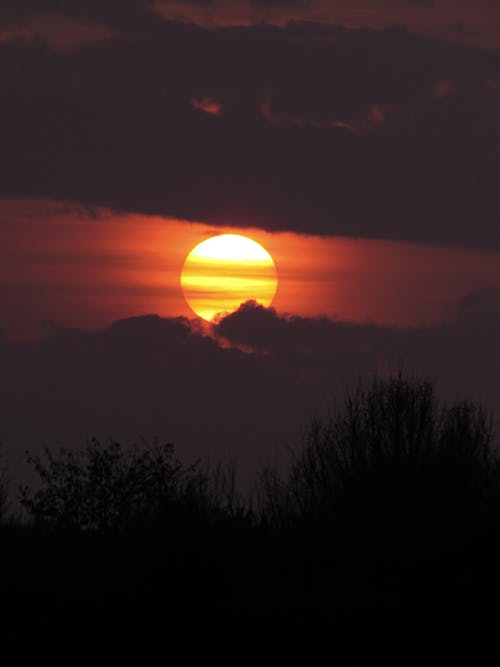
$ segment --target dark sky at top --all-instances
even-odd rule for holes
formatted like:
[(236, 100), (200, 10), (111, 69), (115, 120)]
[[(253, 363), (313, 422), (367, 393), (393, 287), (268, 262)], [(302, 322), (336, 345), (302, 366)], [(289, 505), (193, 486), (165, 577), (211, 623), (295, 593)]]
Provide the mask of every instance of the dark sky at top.
[(465, 2), (392, 0), (345, 2), (156, 2), (129, 0), (101, 3), (96, 0), (34, 1), (4, 0), (0, 13), (0, 79), (2, 83), (0, 189), (2, 195), (49, 197), (210, 222), (309, 232), (494, 247), (500, 247), (498, 199), (500, 133), (500, 11), (497, 2)]

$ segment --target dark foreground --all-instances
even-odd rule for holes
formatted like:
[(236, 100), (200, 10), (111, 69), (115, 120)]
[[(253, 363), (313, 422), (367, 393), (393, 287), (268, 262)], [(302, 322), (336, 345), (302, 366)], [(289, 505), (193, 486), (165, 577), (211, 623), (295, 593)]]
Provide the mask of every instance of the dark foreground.
[(418, 664), (441, 656), (441, 664), (484, 664), (496, 654), (500, 658), (499, 566), (500, 546), (497, 539), (478, 533), (474, 541), (446, 550), (414, 556), (408, 544), (393, 536), (390, 550), (357, 538), (354, 530), (338, 543), (319, 544), (308, 535), (274, 535), (229, 526), (222, 534), (187, 538), (178, 535), (174, 544), (147, 534), (128, 536), (47, 536), (7, 529), (2, 536), (2, 586), (4, 649), (12, 642), (20, 664), (29, 658), (40, 664), (118, 664), (134, 655), (141, 664), (169, 664), (171, 660), (215, 659), (219, 662), (240, 663), (253, 654), (260, 660), (288, 659), (299, 654), (310, 656), (313, 664), (320, 664), (319, 655), (323, 650), (329, 663), (364, 665), (378, 657), (399, 664)]
[(91, 441), (81, 453), (63, 452), (30, 459), (41, 479), (38, 490), (23, 489), (19, 498), (28, 518), (23, 522), (5, 521), (0, 533), (3, 654), (12, 648), (18, 664), (113, 665), (132, 660), (137, 665), (208, 663), (237, 665), (249, 661), (282, 665), (297, 659), (307, 665), (433, 664), (474, 666), (500, 663), (500, 463), (489, 420), (480, 407), (464, 402), (443, 408), (436, 398), (431, 384), (399, 377), (379, 380), (347, 397), (344, 408), (327, 423), (314, 424), (296, 451), (284, 478), (271, 469), (262, 473), (252, 506), (240, 501), (232, 477), (219, 468), (203, 474), (198, 466), (183, 467), (175, 458), (172, 445), (156, 445), (126, 451), (119, 444)]

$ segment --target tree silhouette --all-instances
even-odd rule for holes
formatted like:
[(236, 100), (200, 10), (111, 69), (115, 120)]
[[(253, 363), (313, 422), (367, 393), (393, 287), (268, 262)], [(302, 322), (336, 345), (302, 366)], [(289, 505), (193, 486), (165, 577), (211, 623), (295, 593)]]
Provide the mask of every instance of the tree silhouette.
[(343, 403), (328, 419), (314, 421), (298, 446), (291, 450), (291, 465), (287, 476), (283, 479), (273, 470), (264, 471), (260, 481), (260, 513), (268, 523), (276, 525), (303, 522), (319, 524), (341, 521), (343, 516), (368, 528), (372, 524), (381, 525), (391, 519), (410, 526), (416, 515), (421, 521), (440, 521), (463, 520), (465, 513), (479, 512), (495, 487), (497, 466), (492, 447), (492, 420), (481, 407), (471, 402), (463, 401), (447, 406), (440, 403), (431, 382), (399, 375), (386, 379), (374, 376), (368, 385), (359, 384), (356, 390), (347, 394)]
[(134, 523), (151, 520), (182, 504), (190, 507), (199, 502), (200, 490), (204, 485), (204, 478), (199, 472), (197, 464), (186, 468), (175, 458), (173, 445), (161, 443), (137, 445), (127, 448), (114, 441), (104, 444), (94, 438), (82, 450), (74, 451), (62, 448), (56, 455), (47, 447), (44, 451), (45, 457), (28, 455), (28, 463), (32, 465), (40, 478), (41, 486), (36, 492), (26, 486), (20, 488), (21, 504), (36, 523), (58, 529), (107, 530), (120, 530)]
[(9, 496), (8, 492), (9, 480), (7, 472), (7, 467), (5, 463), (3, 446), (0, 442), (0, 519), (4, 519), (7, 513), (10, 504), (9, 501)]
[(104, 444), (93, 437), (82, 450), (61, 449), (55, 454), (48, 448), (44, 448), (44, 456), (28, 455), (27, 462), (34, 467), (40, 481), (40, 486), (36, 491), (27, 486), (20, 487), (20, 503), (36, 524), (54, 529), (96, 531), (122, 530), (137, 527), (193, 523), (208, 525), (217, 522), (238, 519), (248, 521), (251, 514), (242, 501), (236, 488), (234, 466), (220, 464), (202, 471), (200, 460), (186, 467), (175, 457), (173, 444), (156, 442), (126, 447), (114, 441)]

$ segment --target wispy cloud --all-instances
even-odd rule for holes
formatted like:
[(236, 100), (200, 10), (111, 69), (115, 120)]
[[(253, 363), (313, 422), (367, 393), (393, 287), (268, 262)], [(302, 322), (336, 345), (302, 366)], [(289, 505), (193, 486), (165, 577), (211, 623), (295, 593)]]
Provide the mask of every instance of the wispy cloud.
[(222, 104), (214, 98), (207, 96), (201, 97), (194, 97), (190, 100), (193, 107), (208, 114), (217, 116), (222, 113)]
[(0, 26), (0, 44), (17, 43), (24, 44), (28, 46), (43, 46), (57, 53), (70, 53), (75, 52), (85, 47), (109, 41), (117, 37), (119, 33), (114, 29), (102, 24), (84, 19), (76, 18), (58, 13), (37, 13), (21, 17), (4, 19)]
[(405, 0), (272, 0), (265, 2), (261, 0), (154, 0), (153, 9), (166, 20), (194, 23), (206, 29), (264, 24), (282, 27), (291, 22), (310, 22), (359, 28), (383, 29), (390, 26), (402, 26), (413, 32), (455, 43), (465, 44), (487, 49), (500, 49), (500, 5), (490, 0)]
[(410, 118), (427, 109), (431, 103), (450, 97), (458, 92), (460, 86), (457, 82), (449, 80), (441, 80), (433, 84), (429, 92), (424, 94), (423, 98), (417, 98), (406, 104), (401, 104), (381, 102), (376, 102), (370, 105), (362, 112), (344, 117), (338, 117), (325, 120), (277, 109), (273, 107), (271, 95), (267, 94), (263, 97), (258, 106), (261, 114), (268, 122), (274, 125), (288, 124), (301, 128), (324, 129), (345, 129), (355, 134), (372, 131), (387, 125)]

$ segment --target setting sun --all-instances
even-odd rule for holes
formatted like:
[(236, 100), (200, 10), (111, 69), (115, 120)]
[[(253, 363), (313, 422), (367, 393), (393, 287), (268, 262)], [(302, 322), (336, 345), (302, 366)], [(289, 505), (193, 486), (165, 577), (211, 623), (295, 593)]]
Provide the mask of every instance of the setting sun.
[(244, 301), (253, 300), (266, 307), (271, 305), (277, 289), (277, 279), (276, 268), (272, 257), (259, 243), (245, 236), (233, 234), (223, 234), (208, 239), (196, 245), (186, 258), (181, 275), (181, 285), (187, 302), (196, 315), (211, 322), (218, 314), (233, 313)]

